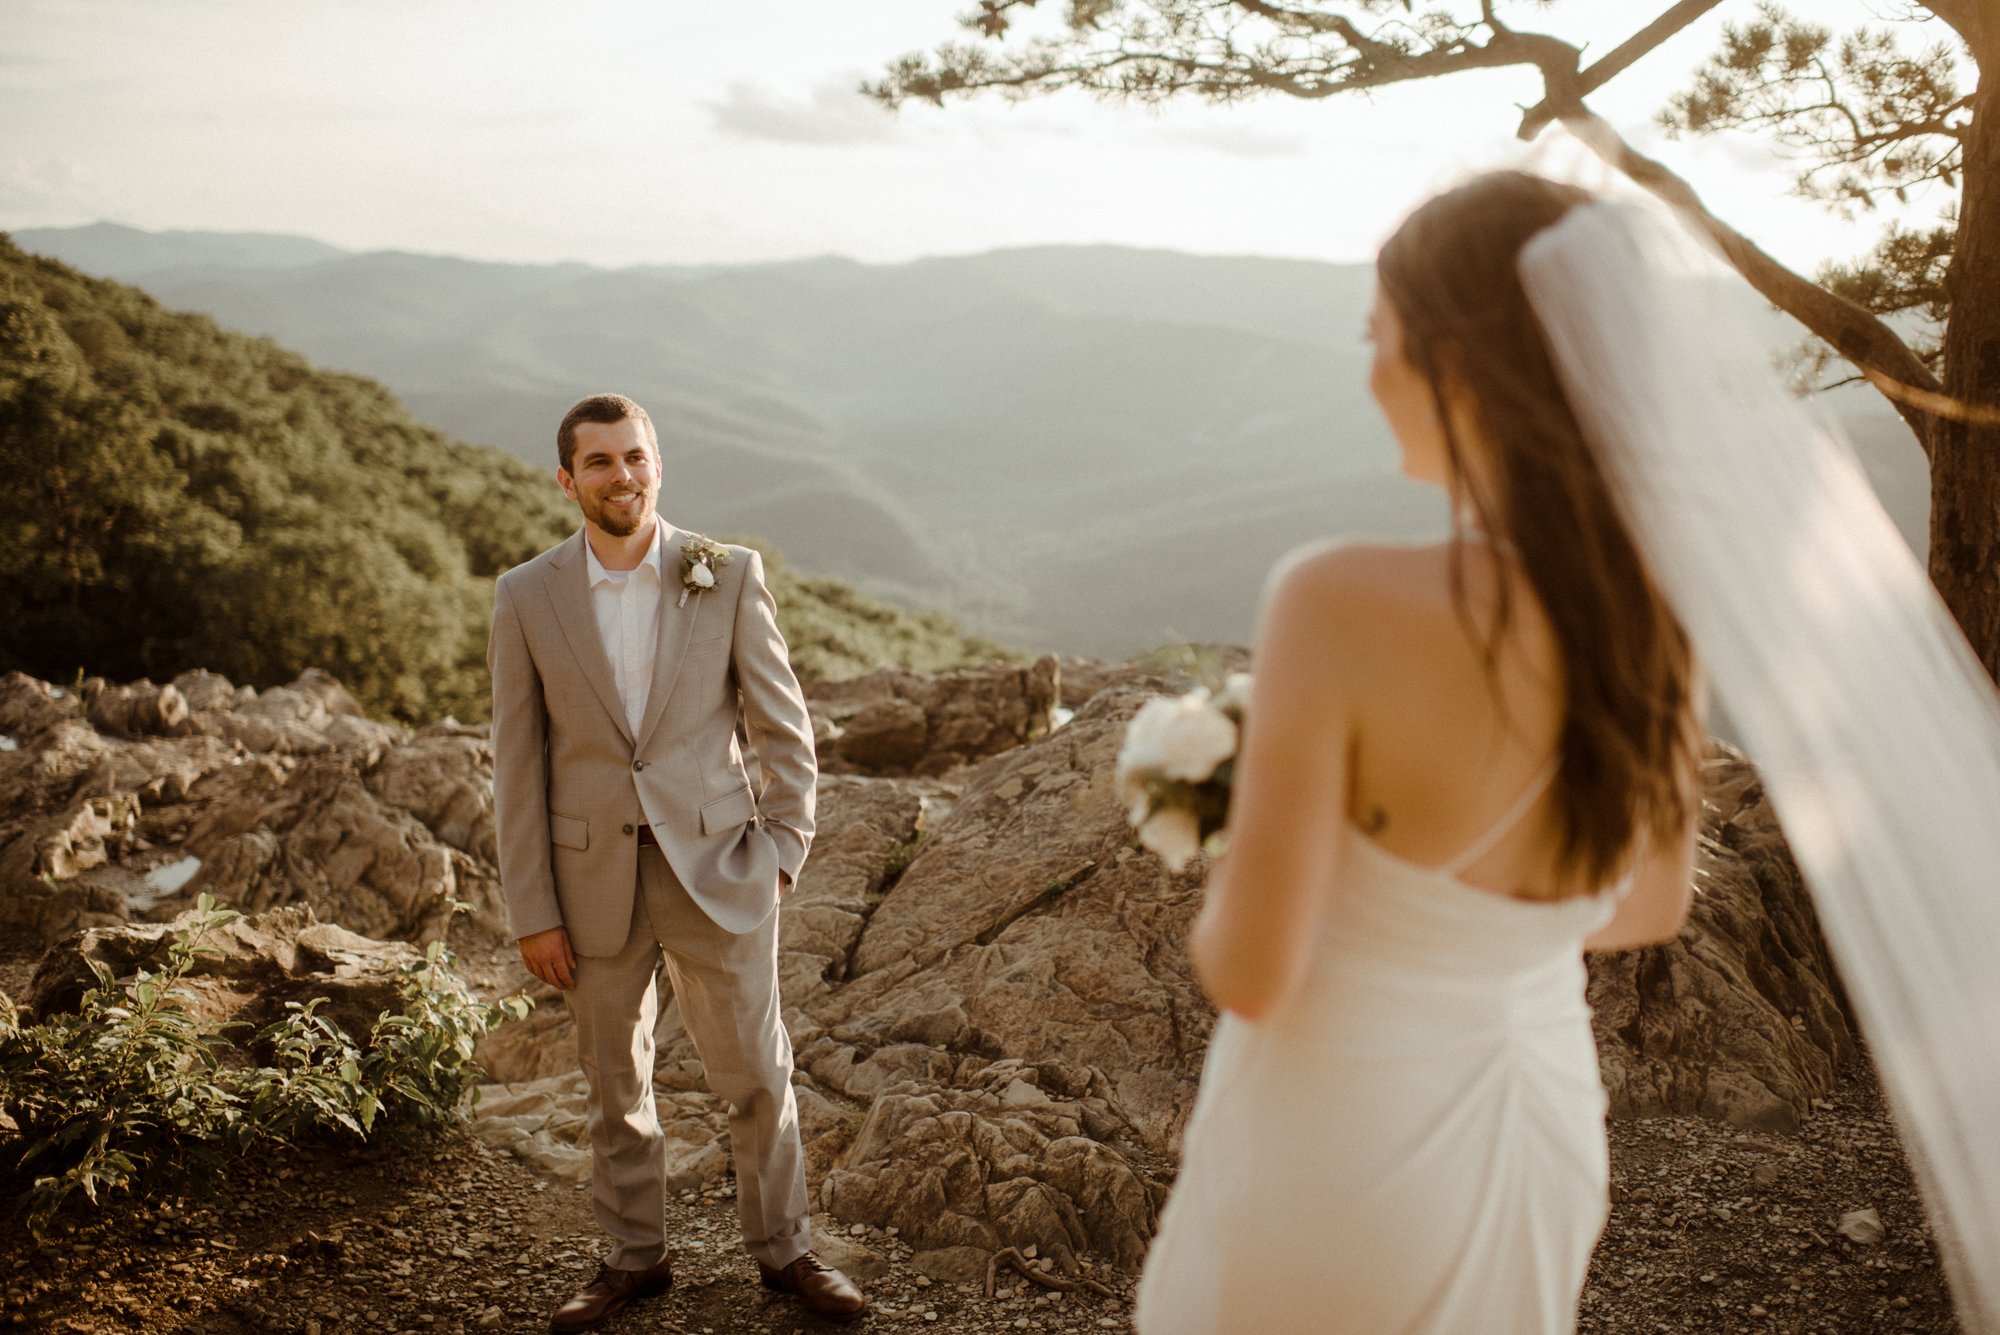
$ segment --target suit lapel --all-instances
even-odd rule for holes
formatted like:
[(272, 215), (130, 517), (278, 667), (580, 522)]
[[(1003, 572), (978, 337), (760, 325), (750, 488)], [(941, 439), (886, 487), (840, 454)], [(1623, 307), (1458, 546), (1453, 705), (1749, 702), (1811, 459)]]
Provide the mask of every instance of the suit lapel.
[(647, 703), (636, 744), (642, 751), (658, 724), (677, 681), (683, 656), (706, 601), (705, 596), (690, 596), (684, 605), (679, 602), (682, 589), (680, 549), (690, 536), (662, 520), (660, 632)]
[(547, 575), (546, 588), (558, 621), (577, 662), (604, 707), (628, 742), (633, 741), (623, 705), (617, 691), (612, 667), (606, 656), (594, 613), (583, 546), (584, 538), (580, 532), (567, 544), (560, 563)]

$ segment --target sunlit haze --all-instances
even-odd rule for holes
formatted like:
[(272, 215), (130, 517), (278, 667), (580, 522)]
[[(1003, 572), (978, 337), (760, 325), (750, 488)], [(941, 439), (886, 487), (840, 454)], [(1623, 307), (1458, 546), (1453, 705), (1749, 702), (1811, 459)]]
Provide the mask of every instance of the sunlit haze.
[[(1066, 97), (1010, 105), (993, 98), (887, 114), (854, 90), (896, 56), (955, 37), (964, 0), (730, 0), (729, 4), (521, 0), (10, 0), (0, 44), (0, 228), (111, 220), (143, 227), (293, 232), (354, 249), (393, 248), (511, 261), (750, 262), (835, 253), (878, 262), (1030, 244), (1103, 242), (1204, 252), (1360, 260), (1413, 200), (1473, 167), (1518, 159), (1518, 109), (1539, 99), (1537, 76), (1522, 70), (1477, 73), (1314, 104), (1274, 98), (1231, 109), (1188, 103), (1157, 112)], [(1791, 171), (1764, 142), (1744, 135), (1669, 142), (1651, 119), (1717, 41), (1722, 22), (1754, 14), (1750, 0), (1729, 0), (1591, 98), (1608, 120), (1691, 179), (1715, 208), (1784, 260), (1805, 267), (1865, 250), (1881, 219), (1846, 222), (1788, 194)], [(1664, 5), (1570, 2), (1519, 7), (1518, 21), (1608, 50)], [(1818, 0), (1814, 16), (1835, 25), (1870, 19), (1870, 7), (1851, 0)]]

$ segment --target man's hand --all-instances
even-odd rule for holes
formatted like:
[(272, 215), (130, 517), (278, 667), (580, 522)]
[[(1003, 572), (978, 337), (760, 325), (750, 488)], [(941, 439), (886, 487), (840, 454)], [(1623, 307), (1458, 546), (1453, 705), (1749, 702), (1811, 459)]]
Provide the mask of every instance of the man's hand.
[(571, 990), (574, 985), (573, 973), (576, 963), (565, 928), (559, 926), (518, 939), (524, 965), (536, 978), (560, 990)]

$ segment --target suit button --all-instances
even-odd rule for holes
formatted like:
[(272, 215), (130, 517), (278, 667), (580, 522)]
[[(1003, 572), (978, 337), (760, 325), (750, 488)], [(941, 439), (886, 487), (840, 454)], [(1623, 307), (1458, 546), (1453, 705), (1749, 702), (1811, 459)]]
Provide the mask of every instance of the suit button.
[(642, 760), (636, 760), (633, 764), (633, 769), (635, 772), (642, 771), (646, 768), (646, 762)]
[(622, 833), (628, 835), (634, 834), (634, 826), (628, 823), (622, 826)]

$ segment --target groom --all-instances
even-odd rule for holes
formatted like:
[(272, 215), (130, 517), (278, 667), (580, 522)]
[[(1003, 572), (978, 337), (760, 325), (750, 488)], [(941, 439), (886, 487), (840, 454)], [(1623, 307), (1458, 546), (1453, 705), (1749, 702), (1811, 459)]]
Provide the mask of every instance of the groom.
[[(846, 1321), (862, 1314), (866, 1300), (851, 1282), (813, 1257), (788, 1035), (781, 1022), (777, 975), (778, 899), (798, 873), (813, 835), (815, 764), (810, 721), (754, 550), (708, 544), (656, 517), (661, 456), (645, 409), (621, 395), (594, 395), (573, 405), (557, 430), (558, 482), (582, 512), (582, 531), (499, 578), (488, 658), (494, 693), (492, 740), (500, 863), (510, 922), (529, 971), (566, 994), (588, 1083), (594, 1213), (612, 1245), (595, 1278), (551, 1317), (552, 1332), (585, 1330), (672, 1282), (664, 1231), (664, 1157), (652, 1086), (656, 964), (662, 960), (712, 1089), (727, 1101), (743, 1239), (768, 1287), (792, 1293), (807, 1312)], [(739, 712), (756, 752), (762, 791), (752, 788), (736, 731)]]

